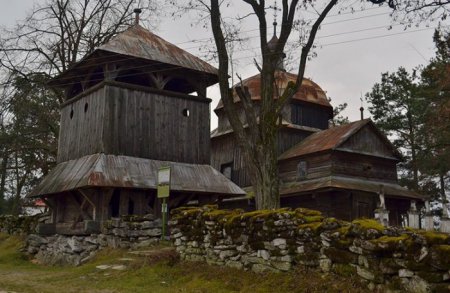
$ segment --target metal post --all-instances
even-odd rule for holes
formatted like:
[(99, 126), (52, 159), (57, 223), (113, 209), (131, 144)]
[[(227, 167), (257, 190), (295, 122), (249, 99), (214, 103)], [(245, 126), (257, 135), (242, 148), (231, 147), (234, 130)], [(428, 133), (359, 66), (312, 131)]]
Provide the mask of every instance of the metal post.
[(161, 240), (165, 240), (166, 231), (167, 213), (167, 204), (166, 202), (167, 198), (163, 198), (162, 209), (162, 231)]

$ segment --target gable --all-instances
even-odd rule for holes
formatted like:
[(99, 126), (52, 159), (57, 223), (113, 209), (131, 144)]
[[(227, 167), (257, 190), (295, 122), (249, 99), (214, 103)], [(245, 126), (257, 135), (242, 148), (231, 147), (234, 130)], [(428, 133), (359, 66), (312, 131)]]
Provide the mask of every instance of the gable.
[(346, 141), (336, 148), (338, 150), (349, 151), (364, 154), (379, 156), (388, 158), (397, 159), (398, 156), (396, 151), (390, 143), (388, 139), (371, 124), (367, 124), (359, 130), (348, 138)]

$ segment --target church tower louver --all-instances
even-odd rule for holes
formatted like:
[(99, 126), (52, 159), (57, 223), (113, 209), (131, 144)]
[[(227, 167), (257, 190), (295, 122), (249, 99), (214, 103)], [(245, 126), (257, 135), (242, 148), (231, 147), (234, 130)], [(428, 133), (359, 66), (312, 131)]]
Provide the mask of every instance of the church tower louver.
[(170, 166), (172, 175), (169, 209), (193, 200), (202, 203), (212, 202), (219, 197), (242, 194), (242, 190), (209, 165), (210, 149), (209, 131), (210, 127), (210, 116), (209, 105), (211, 100), (206, 97), (206, 87), (217, 83), (217, 70), (205, 62), (148, 31), (139, 24), (139, 10), (136, 10), (136, 23), (85, 57), (68, 70), (52, 80), (50, 85), (64, 90), (65, 100), (61, 107), (61, 121), (57, 165), (28, 196), (43, 198), (52, 210), (52, 218), (46, 229), (61, 234), (83, 234), (101, 227), (101, 223), (111, 218), (126, 214), (143, 214), (152, 213), (159, 216), (161, 206), (156, 196), (157, 172), (159, 167)]

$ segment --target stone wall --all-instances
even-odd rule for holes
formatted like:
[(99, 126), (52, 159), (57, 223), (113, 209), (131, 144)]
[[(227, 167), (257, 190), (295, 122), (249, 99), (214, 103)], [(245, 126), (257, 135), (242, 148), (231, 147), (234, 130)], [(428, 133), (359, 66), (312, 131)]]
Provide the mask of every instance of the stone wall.
[(172, 211), (171, 228), (171, 237), (182, 259), (197, 261), (205, 261), (211, 264), (222, 265), (260, 272), (265, 271), (288, 271), (297, 265), (320, 268), (324, 272), (332, 272), (343, 275), (356, 274), (368, 282), (370, 288), (378, 287), (382, 290), (404, 290), (414, 292), (450, 292), (450, 234), (420, 231), (411, 229), (385, 228), (374, 220), (364, 219), (347, 222), (323, 217), (319, 212), (305, 209), (245, 212), (241, 210), (226, 211), (210, 206), (201, 208), (181, 208)]
[(153, 219), (153, 215), (146, 215), (144, 216), (124, 216), (120, 218), (114, 218), (104, 223), (102, 233), (85, 236), (78, 236), (56, 235), (46, 236), (30, 234), (27, 239), (27, 243), (26, 247), (27, 253), (33, 256), (41, 263), (54, 265), (55, 264), (66, 265), (78, 265), (85, 262), (94, 256), (98, 250), (106, 247), (119, 248), (135, 248), (148, 246), (158, 242), (161, 237), (161, 219)]
[(17, 235), (33, 233), (35, 230), (41, 215), (29, 216), (20, 216), (4, 215), (0, 215), (0, 233), (4, 233), (13, 235)]

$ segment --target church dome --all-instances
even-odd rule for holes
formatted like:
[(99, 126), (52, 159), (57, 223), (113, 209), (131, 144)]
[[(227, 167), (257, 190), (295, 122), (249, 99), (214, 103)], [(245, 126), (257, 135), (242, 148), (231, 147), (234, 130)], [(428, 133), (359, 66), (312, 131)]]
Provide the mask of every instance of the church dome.
[[(298, 101), (310, 103), (332, 108), (324, 91), (322, 88), (310, 79), (304, 78), (300, 89), (293, 95), (292, 99)], [(261, 96), (260, 92), (261, 86), (261, 78), (259, 73), (242, 81), (243, 85), (247, 87), (253, 101), (257, 101), (261, 100)], [(289, 82), (295, 82), (298, 75), (282, 71), (276, 71), (275, 76), (277, 85), (282, 93)], [(233, 95), (235, 103), (240, 101), (235, 90), (233, 90)], [(215, 110), (223, 108), (223, 102), (220, 100)], [(233, 86), (233, 89), (242, 84), (239, 81), (239, 83)]]

